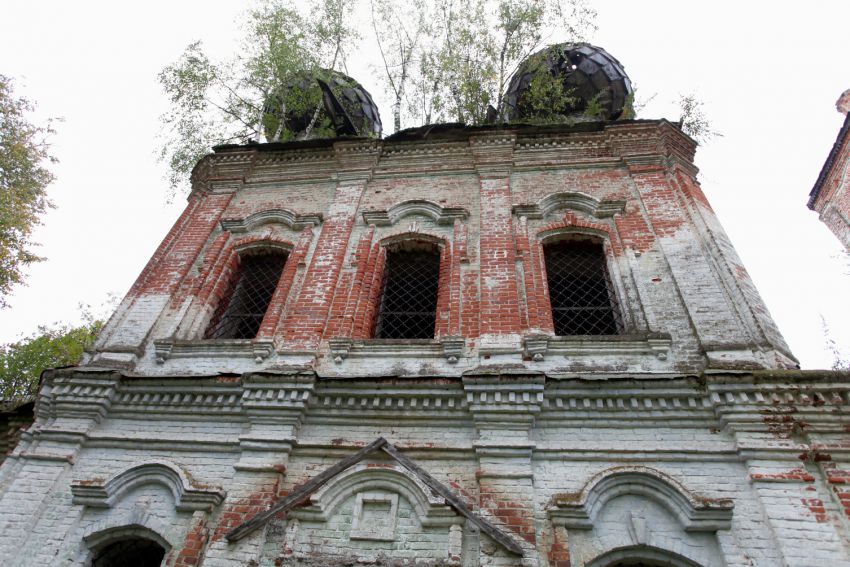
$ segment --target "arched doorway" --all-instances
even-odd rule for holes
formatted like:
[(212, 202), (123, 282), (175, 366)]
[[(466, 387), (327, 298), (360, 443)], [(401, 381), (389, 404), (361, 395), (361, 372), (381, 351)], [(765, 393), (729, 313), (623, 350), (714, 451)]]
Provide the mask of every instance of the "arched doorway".
[(621, 548), (610, 551), (600, 556), (588, 563), (586, 567), (702, 567), (701, 565), (690, 559), (676, 553), (648, 546), (641, 545)]
[(92, 567), (160, 567), (166, 552), (165, 548), (155, 541), (141, 537), (126, 537), (103, 545), (93, 551)]

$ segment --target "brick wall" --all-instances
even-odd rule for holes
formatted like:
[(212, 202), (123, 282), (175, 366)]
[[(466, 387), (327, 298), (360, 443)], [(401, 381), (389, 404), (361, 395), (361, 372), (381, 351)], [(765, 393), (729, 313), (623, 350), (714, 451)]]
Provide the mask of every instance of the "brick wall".
[[(626, 335), (640, 342), (653, 333), (671, 337), (666, 353), (657, 357), (635, 356), (580, 361), (582, 368), (593, 371), (700, 371), (707, 367), (750, 369), (794, 366), (793, 358), (694, 178), (693, 143), (664, 120), (612, 124), (593, 132), (520, 130), (481, 132), (460, 140), (455, 136), (418, 141), (338, 142), (309, 150), (269, 151), (264, 147), (226, 149), (205, 159), (194, 174), (195, 190), (186, 209), (103, 332), (92, 362), (106, 366), (124, 365), (149, 374), (240, 372), (283, 365), (308, 364), (331, 376), (356, 375), (369, 365), (369, 344), (351, 346), (344, 354), (330, 353), (334, 339), (369, 342), (380, 297), (385, 246), (400, 239), (428, 238), (440, 246), (442, 258), (436, 338), (457, 337), (463, 356), (439, 357), (439, 349), (396, 348), (380, 373), (458, 375), (480, 363), (524, 364), (541, 371), (572, 371), (556, 360), (538, 355), (529, 366), (528, 336), (553, 334), (541, 241), (558, 234), (594, 234), (603, 240)], [(274, 346), (199, 344), (212, 312), (226, 290), (227, 273), (244, 243), (283, 245), (291, 253), (258, 338)]]

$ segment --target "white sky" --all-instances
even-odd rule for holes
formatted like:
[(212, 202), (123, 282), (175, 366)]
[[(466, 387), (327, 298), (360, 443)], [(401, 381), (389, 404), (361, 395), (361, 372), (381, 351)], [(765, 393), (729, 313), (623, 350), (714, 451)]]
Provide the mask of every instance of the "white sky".
[[(658, 94), (639, 117), (679, 119), (673, 102), (680, 93), (697, 92), (717, 130), (725, 134), (697, 152), (703, 187), (795, 355), (805, 368), (828, 368), (833, 361), (825, 342), (821, 317), (825, 318), (835, 341), (850, 353), (850, 260), (836, 239), (804, 204), (843, 121), (833, 103), (850, 84), (847, 35), (850, 2), (730, 1), (596, 1), (599, 30), (591, 40), (619, 59), (638, 88), (638, 99)], [(156, 79), (158, 71), (176, 59), (188, 43), (201, 38), (213, 56), (230, 54), (239, 33), (235, 22), (246, 3), (193, 0), (135, 2), (44, 0), (29, 2), (8, 0), (0, 6), (0, 72), (16, 79), (16, 92), (39, 102), (37, 117), (64, 117), (53, 142), (53, 152), (60, 160), (50, 194), (58, 207), (47, 214), (35, 237), (48, 260), (29, 268), (28, 286), (16, 289), (10, 300), (12, 307), (0, 312), (0, 342), (11, 341), (45, 323), (79, 320), (78, 302), (101, 305), (110, 292), (123, 296), (182, 209), (183, 200), (167, 206), (163, 167), (154, 159), (159, 116), (168, 106)], [(379, 61), (367, 52), (349, 62), (349, 72), (375, 94), (380, 90), (366, 63)], [(389, 104), (381, 103), (384, 124), (392, 123)]]

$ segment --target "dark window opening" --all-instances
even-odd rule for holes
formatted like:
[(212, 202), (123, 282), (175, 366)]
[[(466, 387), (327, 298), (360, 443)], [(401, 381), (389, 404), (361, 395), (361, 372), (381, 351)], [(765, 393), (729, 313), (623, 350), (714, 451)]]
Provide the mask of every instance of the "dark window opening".
[(143, 538), (134, 537), (120, 540), (109, 544), (101, 548), (96, 554), (92, 562), (92, 567), (159, 567), (163, 560), (166, 550), (160, 545), (154, 541)]
[(240, 256), (238, 268), (234, 271), (229, 288), (230, 292), (222, 299), (212, 317), (210, 325), (205, 335), (206, 339), (250, 339), (256, 337), (265, 314), (281, 276), (287, 257), (285, 253), (274, 251)]
[(604, 251), (602, 245), (592, 241), (577, 240), (555, 242), (544, 247), (544, 253), (555, 334), (559, 336), (616, 334), (620, 332), (619, 310), (608, 279)]
[(380, 305), (374, 334), (375, 338), (396, 339), (427, 339), (434, 338), (435, 331), (440, 259), (439, 250), (432, 246), (426, 248), (387, 251)]

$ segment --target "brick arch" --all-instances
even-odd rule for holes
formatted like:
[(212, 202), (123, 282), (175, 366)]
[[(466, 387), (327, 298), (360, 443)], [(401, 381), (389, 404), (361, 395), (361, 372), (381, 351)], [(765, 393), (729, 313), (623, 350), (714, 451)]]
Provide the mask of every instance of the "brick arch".
[[(335, 513), (345, 500), (361, 491), (368, 490), (383, 490), (396, 493), (404, 497), (413, 507), (420, 519), (425, 518), (436, 510), (438, 515), (446, 506), (445, 499), (436, 494), (411, 472), (399, 465), (394, 465), (377, 467), (361, 464), (344, 472), (317, 492), (313, 498), (316, 507), (326, 518)], [(456, 517), (448, 519), (449, 523), (457, 521)]]
[(536, 229), (529, 227), (527, 217), (521, 216), (517, 225), (516, 233), (517, 252), (524, 260), (523, 284), (525, 292), (525, 309), (521, 311), (523, 326), (530, 332), (554, 333), (554, 329), (543, 246), (548, 242), (573, 235), (591, 236), (602, 241), (609, 265), (613, 264), (614, 258), (622, 252), (622, 247), (614, 232), (609, 225), (579, 217), (572, 211), (568, 211), (561, 218)]
[(104, 482), (100, 480), (78, 482), (72, 485), (73, 503), (103, 508), (111, 508), (123, 498), (125, 494), (143, 485), (156, 484), (163, 486), (171, 495), (175, 508), (179, 511), (211, 510), (220, 504), (225, 494), (218, 488), (197, 486), (187, 472), (173, 462), (161, 459), (152, 459), (133, 464), (112, 476), (109, 480)]
[(404, 230), (389, 234), (381, 238), (376, 244), (387, 249), (406, 242), (416, 241), (433, 244), (442, 250), (448, 245), (447, 238), (429, 232), (412, 232), (408, 230)]
[(568, 211), (563, 217), (556, 221), (548, 224), (537, 230), (536, 235), (538, 241), (548, 240), (558, 235), (579, 234), (588, 234), (600, 237), (605, 241), (606, 247), (610, 247), (610, 251), (615, 255), (620, 255), (622, 252), (622, 247), (614, 232), (609, 225), (593, 221), (579, 217), (572, 211)]
[(220, 302), (229, 291), (229, 283), (233, 274), (238, 267), (240, 254), (259, 249), (278, 249), (288, 252), (288, 257), (277, 287), (271, 299), (257, 337), (271, 337), (275, 335), (282, 317), (286, 302), (294, 283), (298, 265), (303, 262), (307, 254), (313, 235), (313, 229), (305, 226), (296, 242), (275, 236), (270, 233), (249, 235), (234, 239), (230, 233), (226, 232), (219, 236), (210, 248), (204, 262), (205, 269), (199, 274), (197, 287), (194, 294), (200, 304), (212, 308)]
[(555, 495), (552, 500), (549, 513), (553, 521), (573, 527), (589, 528), (610, 501), (624, 495), (636, 496), (656, 503), (664, 508), (686, 532), (713, 532), (730, 529), (734, 503), (727, 499), (713, 499), (694, 494), (681, 483), (669, 475), (654, 468), (635, 465), (613, 467), (602, 471), (591, 478), (579, 492)]
[[(384, 235), (376, 241), (376, 228), (371, 224), (361, 237), (353, 256), (353, 262), (356, 266), (356, 271), (345, 273), (339, 280), (329, 320), (324, 333), (325, 339), (340, 338), (371, 339), (377, 314), (388, 249), (405, 242), (418, 241), (430, 243), (438, 247), (440, 251), (439, 284), (437, 304), (437, 320), (435, 330), (435, 338), (452, 334), (453, 320), (449, 311), (454, 295), (453, 275), (460, 270), (454, 268), (453, 243), (443, 236), (428, 231), (414, 232), (403, 230)], [(455, 221), (455, 234), (459, 229), (460, 221)]]
[(101, 551), (111, 545), (132, 540), (145, 540), (154, 543), (163, 549), (165, 556), (176, 548), (176, 543), (169, 525), (152, 515), (135, 508), (130, 514), (125, 514), (110, 517), (92, 524), (84, 530), (80, 548), (76, 563), (89, 567)]

